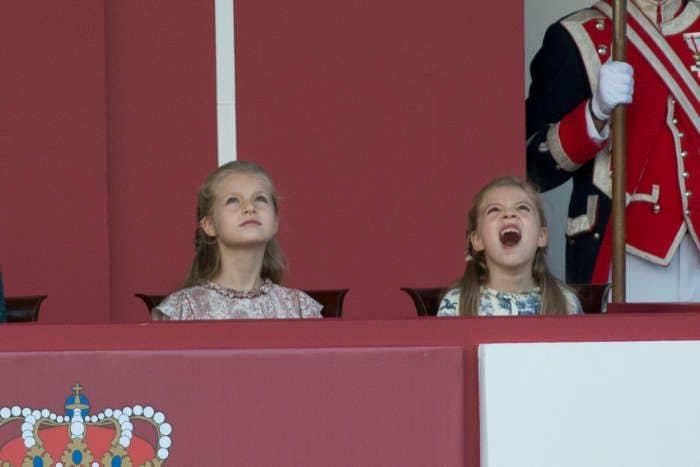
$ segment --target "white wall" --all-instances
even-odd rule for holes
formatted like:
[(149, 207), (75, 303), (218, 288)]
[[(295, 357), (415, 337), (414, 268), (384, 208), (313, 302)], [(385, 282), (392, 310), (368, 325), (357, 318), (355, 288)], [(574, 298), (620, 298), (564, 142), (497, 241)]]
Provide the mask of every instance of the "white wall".
[(215, 0), (215, 25), (217, 84), (217, 133), (218, 161), (220, 165), (237, 159), (237, 142), (235, 100), (235, 87), (234, 4), (234, 0)]
[[(595, 1), (589, 0), (525, 0), (525, 62), (526, 66), (525, 75), (526, 96), (530, 82), (529, 64), (540, 46), (546, 29), (551, 23), (576, 10), (590, 6)], [(563, 280), (565, 272), (565, 259), (564, 255), (565, 237), (565, 230), (568, 202), (571, 191), (571, 181), (561, 186), (544, 194), (543, 198), (550, 231), (550, 245), (548, 261), (550, 268), (555, 275)]]

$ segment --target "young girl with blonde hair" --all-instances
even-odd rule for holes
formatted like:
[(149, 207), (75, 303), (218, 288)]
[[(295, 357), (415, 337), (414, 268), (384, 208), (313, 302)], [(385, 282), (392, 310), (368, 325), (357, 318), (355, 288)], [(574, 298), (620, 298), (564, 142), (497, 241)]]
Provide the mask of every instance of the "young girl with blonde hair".
[(468, 215), (467, 244), (467, 262), (464, 274), (445, 295), (441, 301), (437, 316), (466, 316), (575, 314), (583, 313), (577, 296), (549, 272), (545, 260), (547, 245), (547, 232), (546, 221), (539, 195), (532, 185), (516, 177), (506, 176), (494, 180), (481, 189), (474, 199)]
[(278, 230), (278, 198), (270, 177), (260, 166), (250, 162), (234, 161), (221, 166), (207, 177), (199, 191), (197, 199), (197, 224), (194, 243), (195, 253), (191, 268), (182, 289), (168, 296), (152, 313), (153, 319), (177, 319), (298, 318), (319, 317), (322, 306), (302, 291), (287, 288), (280, 285), (286, 266), (285, 257), (275, 238)]

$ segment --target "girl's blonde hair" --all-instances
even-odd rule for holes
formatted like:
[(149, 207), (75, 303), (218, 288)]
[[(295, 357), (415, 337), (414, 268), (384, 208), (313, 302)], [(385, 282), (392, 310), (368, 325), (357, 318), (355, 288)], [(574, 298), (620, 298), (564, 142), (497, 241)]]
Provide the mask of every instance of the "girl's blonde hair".
[[(216, 238), (208, 236), (201, 226), (203, 218), (212, 214), (216, 189), (219, 183), (230, 174), (237, 173), (249, 173), (264, 177), (270, 185), (271, 197), (275, 215), (278, 216), (278, 197), (271, 179), (264, 169), (255, 163), (242, 161), (233, 161), (223, 165), (207, 176), (199, 190), (197, 197), (197, 208), (196, 212), (197, 222), (194, 241), (195, 255), (183, 287), (198, 285), (213, 279), (221, 271), (221, 258)], [(287, 267), (286, 258), (274, 236), (266, 245), (261, 273), (261, 277), (280, 284)]]
[[(546, 220), (541, 200), (537, 189), (529, 182), (513, 176), (505, 176), (493, 180), (480, 190), (475, 196), (468, 214), (468, 227), (466, 233), (468, 259), (463, 276), (449, 288), (460, 288), (460, 297), (459, 316), (478, 316), (480, 305), (480, 287), (487, 282), (489, 273), (484, 251), (475, 252), (470, 240), (471, 233), (477, 230), (478, 226), (479, 210), (486, 194), (489, 190), (500, 187), (518, 187), (528, 194), (535, 206), (541, 227), (546, 227)], [(537, 247), (532, 268), (532, 274), (535, 284), (540, 287), (542, 297), (540, 314), (567, 314), (567, 302), (562, 290), (562, 283), (549, 272), (546, 262), (547, 247)]]

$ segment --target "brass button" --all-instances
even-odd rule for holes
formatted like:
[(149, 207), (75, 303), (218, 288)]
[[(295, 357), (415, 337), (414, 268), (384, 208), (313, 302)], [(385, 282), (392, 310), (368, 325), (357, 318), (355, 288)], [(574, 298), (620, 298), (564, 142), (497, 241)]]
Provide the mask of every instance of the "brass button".
[(600, 19), (601, 20), (597, 20), (595, 28), (599, 30), (604, 30), (605, 28), (605, 24), (604, 20)]
[(546, 142), (541, 142), (538, 146), (538, 152), (543, 153), (545, 153), (549, 151), (549, 150), (548, 146)]
[(689, 173), (686, 171), (682, 172), (683, 179), (684, 178), (686, 179), (689, 178)]
[(680, 154), (682, 158), (685, 158), (688, 154), (687, 150), (682, 150)]
[(595, 240), (599, 240), (600, 238), (600, 234), (597, 232), (595, 232), (593, 236)]
[(691, 213), (690, 209), (686, 209), (685, 211), (685, 215), (689, 217), (691, 214)]
[(686, 191), (685, 196), (688, 198), (690, 198), (692, 194), (692, 191)]
[(602, 45), (598, 45), (597, 50), (598, 54), (601, 55), (606, 55), (608, 52), (608, 48), (606, 45), (600, 44)]
[(683, 132), (679, 132), (678, 135), (679, 138), (683, 138), (684, 137), (684, 133)]
[(678, 119), (677, 118), (673, 118), (672, 120), (672, 124), (675, 125), (679, 124), (678, 123)]
[(661, 210), (661, 208), (659, 204), (654, 204), (652, 209), (654, 214), (658, 214)]

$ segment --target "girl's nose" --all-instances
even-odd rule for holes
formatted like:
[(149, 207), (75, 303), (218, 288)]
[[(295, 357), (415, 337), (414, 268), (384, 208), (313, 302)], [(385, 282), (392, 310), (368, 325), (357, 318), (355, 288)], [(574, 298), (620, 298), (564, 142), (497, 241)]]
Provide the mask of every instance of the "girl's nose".
[(255, 213), (255, 208), (253, 203), (252, 202), (248, 202), (244, 204), (243, 208), (243, 212), (247, 214), (251, 213)]

